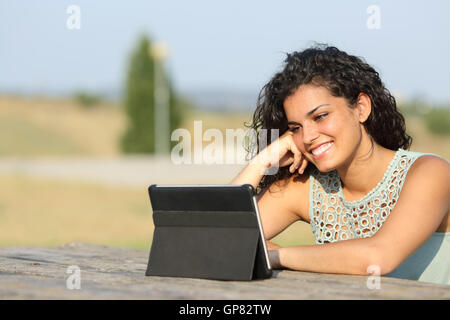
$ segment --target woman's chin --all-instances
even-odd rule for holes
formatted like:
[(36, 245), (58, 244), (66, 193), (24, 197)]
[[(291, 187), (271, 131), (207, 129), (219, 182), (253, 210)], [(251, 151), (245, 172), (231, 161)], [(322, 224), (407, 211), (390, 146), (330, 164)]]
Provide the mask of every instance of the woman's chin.
[(324, 163), (320, 163), (320, 160), (319, 163), (315, 162), (312, 163), (319, 171), (323, 173), (330, 172), (336, 169), (336, 167), (330, 164)]
[(309, 162), (311, 162), (319, 171), (324, 173), (332, 171), (336, 169), (336, 158), (333, 153), (334, 146), (332, 146), (326, 153), (319, 156), (320, 157), (312, 156), (310, 157)]

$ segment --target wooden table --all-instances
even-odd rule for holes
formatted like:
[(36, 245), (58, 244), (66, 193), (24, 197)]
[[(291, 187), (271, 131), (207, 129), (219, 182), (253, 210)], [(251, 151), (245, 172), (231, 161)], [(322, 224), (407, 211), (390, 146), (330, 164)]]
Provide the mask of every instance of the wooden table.
[[(148, 255), (146, 251), (78, 243), (73, 243), (58, 247), (16, 247), (0, 248), (0, 298), (5, 299), (206, 299), (320, 299), (450, 299), (450, 286), (381, 277), (380, 289), (369, 289), (367, 285), (368, 277), (287, 271), (276, 271), (271, 279), (245, 282), (231, 281), (218, 281), (182, 278), (145, 277)], [(75, 277), (77, 268), (80, 270), (78, 281)]]

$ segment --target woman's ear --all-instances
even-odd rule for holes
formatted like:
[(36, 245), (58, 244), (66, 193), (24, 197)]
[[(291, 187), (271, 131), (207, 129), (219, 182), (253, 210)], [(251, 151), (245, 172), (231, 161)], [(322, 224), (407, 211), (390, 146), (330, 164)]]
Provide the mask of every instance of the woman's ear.
[(364, 123), (368, 118), (371, 112), (372, 107), (371, 106), (371, 101), (370, 97), (366, 94), (364, 93), (360, 93), (356, 102), (357, 106), (358, 114), (358, 118), (361, 123)]

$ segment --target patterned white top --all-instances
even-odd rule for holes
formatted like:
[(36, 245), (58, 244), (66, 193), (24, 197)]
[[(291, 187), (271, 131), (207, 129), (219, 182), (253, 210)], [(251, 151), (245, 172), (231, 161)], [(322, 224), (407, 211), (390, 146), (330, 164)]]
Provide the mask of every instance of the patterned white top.
[(408, 171), (414, 161), (425, 153), (414, 152), (398, 149), (390, 163), (381, 181), (367, 194), (361, 200), (351, 201), (346, 201), (343, 193), (340, 179), (336, 171), (322, 173), (315, 168), (311, 169), (310, 177), (309, 208), (310, 224), (317, 243), (319, 244), (357, 238), (365, 238), (373, 236), (380, 228), (383, 223), (387, 218), (397, 202)]

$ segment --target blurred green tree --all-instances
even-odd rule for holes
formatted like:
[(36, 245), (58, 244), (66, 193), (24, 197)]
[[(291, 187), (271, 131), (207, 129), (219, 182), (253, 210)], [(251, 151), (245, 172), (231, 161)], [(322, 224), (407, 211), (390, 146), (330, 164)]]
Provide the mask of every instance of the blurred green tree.
[(425, 118), (425, 122), (428, 129), (432, 132), (436, 134), (443, 135), (450, 135), (450, 107), (433, 108), (426, 114)]
[(87, 108), (92, 108), (98, 105), (102, 102), (102, 98), (100, 96), (90, 93), (82, 91), (78, 91), (74, 93), (73, 97), (76, 102), (81, 106), (84, 108), (89, 109)]
[[(125, 109), (128, 116), (128, 126), (121, 140), (121, 148), (124, 153), (155, 153), (156, 139), (167, 139), (167, 143), (174, 145), (170, 140), (170, 134), (180, 123), (182, 118), (180, 104), (176, 97), (170, 80), (165, 70), (161, 61), (155, 59), (151, 54), (152, 42), (146, 35), (141, 35), (137, 46), (131, 54), (128, 72), (126, 81), (125, 100)], [(167, 88), (170, 120), (169, 131), (169, 135), (159, 134), (155, 137), (155, 81), (162, 81)], [(159, 80), (155, 79), (156, 68), (159, 68)]]

